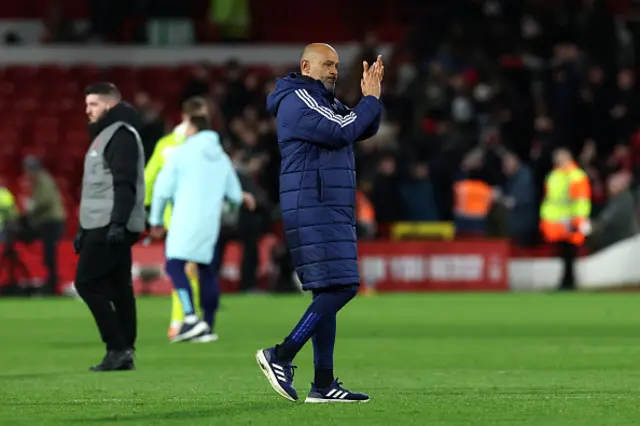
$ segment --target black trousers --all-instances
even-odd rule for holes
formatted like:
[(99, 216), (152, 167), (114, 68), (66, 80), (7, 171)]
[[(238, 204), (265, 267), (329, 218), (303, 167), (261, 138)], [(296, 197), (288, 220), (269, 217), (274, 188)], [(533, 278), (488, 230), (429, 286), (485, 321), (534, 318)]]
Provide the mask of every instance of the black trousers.
[(91, 311), (107, 350), (121, 350), (134, 348), (137, 332), (136, 304), (133, 290), (131, 273), (132, 261), (131, 241), (122, 244), (114, 245), (106, 243), (106, 229), (85, 231), (82, 239), (75, 283), (76, 289)]
[(43, 251), (43, 257), (48, 274), (45, 285), (46, 292), (50, 294), (54, 294), (56, 289), (59, 277), (58, 276), (57, 250), (60, 239), (64, 232), (64, 223), (61, 221), (50, 221), (42, 224), (39, 228), (39, 235), (42, 241)]
[(575, 288), (574, 266), (578, 251), (578, 247), (575, 245), (568, 242), (557, 242), (558, 253), (563, 263), (563, 275), (559, 287), (560, 290), (574, 290)]
[[(260, 218), (252, 214), (241, 215), (239, 222), (243, 224), (236, 232), (226, 232), (222, 233), (218, 241), (222, 254), (220, 258), (221, 263), (224, 256), (225, 249), (227, 244), (234, 239), (240, 242), (243, 248), (241, 264), (241, 278), (239, 291), (245, 292), (257, 289), (257, 278), (259, 259), (259, 249), (258, 244), (261, 234), (261, 225)], [(220, 269), (218, 264), (218, 271)]]

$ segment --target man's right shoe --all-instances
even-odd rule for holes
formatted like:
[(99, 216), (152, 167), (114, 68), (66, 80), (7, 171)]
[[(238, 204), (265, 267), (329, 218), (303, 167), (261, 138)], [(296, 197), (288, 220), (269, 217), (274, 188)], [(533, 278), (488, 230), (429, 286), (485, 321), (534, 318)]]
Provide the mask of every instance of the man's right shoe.
[(293, 379), (295, 366), (288, 362), (283, 362), (276, 359), (275, 352), (275, 348), (270, 348), (266, 349), (257, 350), (256, 357), (257, 362), (272, 388), (281, 396), (286, 399), (294, 402), (298, 400), (298, 395), (293, 385)]
[(368, 395), (357, 392), (352, 392), (342, 387), (342, 383), (335, 379), (331, 385), (327, 388), (317, 388), (314, 383), (305, 401), (307, 403), (359, 403), (368, 402), (370, 399)]
[(134, 370), (135, 368), (133, 350), (122, 350), (120, 351), (108, 351), (101, 363), (90, 367), (90, 371), (96, 372), (111, 371)]

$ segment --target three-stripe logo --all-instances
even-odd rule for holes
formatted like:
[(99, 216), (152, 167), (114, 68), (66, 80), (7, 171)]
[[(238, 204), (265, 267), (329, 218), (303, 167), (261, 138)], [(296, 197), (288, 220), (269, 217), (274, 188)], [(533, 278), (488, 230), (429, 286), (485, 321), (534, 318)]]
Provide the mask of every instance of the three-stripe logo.
[(325, 118), (338, 124), (340, 127), (344, 127), (356, 121), (357, 117), (356, 113), (352, 110), (348, 115), (342, 116), (337, 114), (329, 108), (320, 104), (304, 89), (296, 89), (295, 93), (304, 103), (309, 108), (317, 112)]
[(341, 390), (336, 389), (332, 389), (331, 391), (327, 393), (327, 397), (329, 397), (335, 399), (344, 399), (348, 394), (348, 392)]
[(280, 365), (276, 364), (272, 364), (272, 366), (274, 373), (276, 377), (279, 381), (287, 382), (287, 380), (282, 367)]

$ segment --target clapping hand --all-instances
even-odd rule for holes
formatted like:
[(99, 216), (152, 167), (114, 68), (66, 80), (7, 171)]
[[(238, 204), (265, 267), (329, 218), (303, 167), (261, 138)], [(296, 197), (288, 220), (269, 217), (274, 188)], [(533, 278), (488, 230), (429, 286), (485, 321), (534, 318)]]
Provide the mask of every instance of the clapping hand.
[(381, 56), (379, 55), (375, 63), (371, 66), (365, 61), (363, 61), (363, 75), (361, 81), (361, 87), (363, 96), (373, 96), (379, 99), (381, 94), (381, 84), (384, 74), (384, 67)]

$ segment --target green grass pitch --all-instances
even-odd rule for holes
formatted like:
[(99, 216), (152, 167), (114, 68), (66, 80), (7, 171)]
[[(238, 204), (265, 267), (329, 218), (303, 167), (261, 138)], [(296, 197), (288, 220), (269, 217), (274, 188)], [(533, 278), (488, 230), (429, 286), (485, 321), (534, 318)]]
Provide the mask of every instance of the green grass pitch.
[[(136, 372), (90, 373), (86, 369), (103, 355), (97, 332), (84, 304), (72, 299), (13, 300), (0, 298), (0, 426), (70, 425), (314, 425), (444, 425), (521, 425), (628, 426), (640, 424), (640, 297), (633, 294), (491, 294), (432, 294), (428, 295), (384, 295), (357, 298), (339, 315), (336, 372), (347, 388), (369, 392), (373, 399), (367, 404), (319, 405), (289, 402), (279, 397), (269, 386), (254, 360), (255, 351), (283, 339), (310, 299), (303, 296), (224, 296), (217, 329), (222, 340), (208, 344), (169, 344), (165, 336), (169, 311), (169, 299), (139, 298), (139, 335)], [(312, 351), (309, 344), (297, 358), (296, 387), (304, 400), (313, 376)]]

